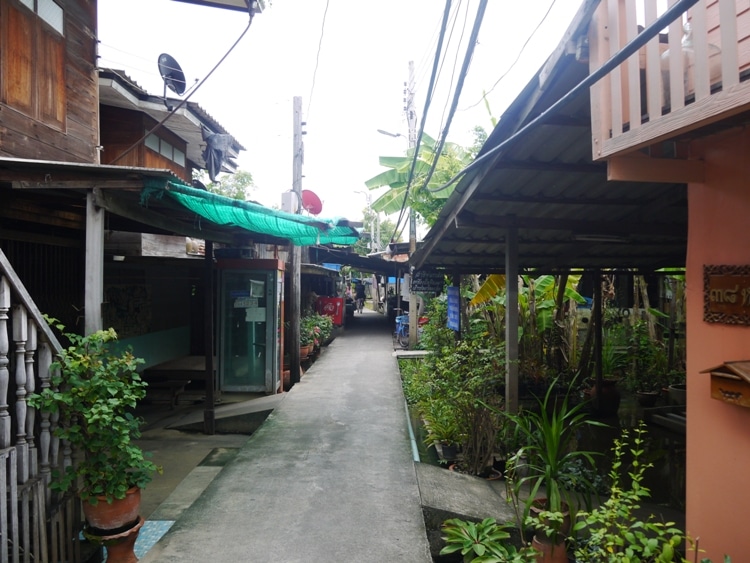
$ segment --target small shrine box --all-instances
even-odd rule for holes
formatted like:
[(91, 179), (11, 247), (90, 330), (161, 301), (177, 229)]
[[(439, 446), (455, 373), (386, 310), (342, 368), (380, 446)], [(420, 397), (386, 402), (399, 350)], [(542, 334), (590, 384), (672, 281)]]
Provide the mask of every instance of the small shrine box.
[(711, 397), (718, 400), (731, 404), (744, 407), (750, 407), (750, 360), (743, 361), (734, 361), (726, 362), (719, 366), (702, 371), (701, 373), (710, 373), (711, 381)]

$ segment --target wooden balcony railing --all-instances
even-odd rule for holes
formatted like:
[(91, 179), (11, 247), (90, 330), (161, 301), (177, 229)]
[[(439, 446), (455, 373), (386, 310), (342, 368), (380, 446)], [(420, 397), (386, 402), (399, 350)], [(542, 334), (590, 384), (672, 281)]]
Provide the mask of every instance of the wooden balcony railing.
[(33, 393), (51, 385), (51, 365), (54, 357), (62, 348), (5, 256), (0, 249), (0, 563), (77, 561), (81, 561), (78, 534), (82, 524), (79, 503), (75, 497), (53, 494), (49, 487), (52, 471), (73, 464), (72, 450), (55, 437), (56, 415), (49, 413), (39, 413), (28, 404), (28, 397)]
[[(743, 0), (700, 0), (694, 6), (617, 68), (591, 88), (593, 159), (598, 160), (636, 150), (722, 120), (750, 109), (750, 81), (743, 81), (750, 72), (750, 3)], [(677, 0), (603, 0), (595, 14), (589, 33), (590, 69), (594, 71), (659, 17)]]

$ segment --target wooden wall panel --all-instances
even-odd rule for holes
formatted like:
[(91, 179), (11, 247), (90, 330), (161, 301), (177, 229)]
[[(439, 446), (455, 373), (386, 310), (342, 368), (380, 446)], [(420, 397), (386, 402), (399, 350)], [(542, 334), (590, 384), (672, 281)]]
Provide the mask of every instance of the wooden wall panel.
[[(27, 44), (19, 38), (19, 24), (9, 29), (14, 31), (3, 31), (0, 43), (4, 56), (10, 56), (7, 46), (12, 43), (24, 47), (13, 55), (19, 63), (5, 64), (1, 67), (3, 96), (0, 102), (0, 154), (14, 157), (76, 162), (98, 163), (98, 80), (96, 70), (96, 3), (89, 0), (68, 0), (64, 2), (65, 34), (61, 39), (64, 55), (54, 52), (53, 45), (42, 40), (42, 30), (46, 30), (47, 38), (54, 35), (53, 31), (36, 21), (37, 16), (14, 0), (0, 0), (0, 13), (5, 20), (2, 29), (7, 30), (9, 21), (6, 15), (16, 12), (31, 21), (33, 34)], [(28, 55), (32, 56), (32, 68), (41, 69), (39, 76), (57, 76), (60, 80), (37, 91), (28, 105), (4, 95), (10, 92), (23, 92), (24, 87), (17, 82), (19, 73), (11, 72)], [(39, 78), (39, 83), (43, 86), (44, 80)]]

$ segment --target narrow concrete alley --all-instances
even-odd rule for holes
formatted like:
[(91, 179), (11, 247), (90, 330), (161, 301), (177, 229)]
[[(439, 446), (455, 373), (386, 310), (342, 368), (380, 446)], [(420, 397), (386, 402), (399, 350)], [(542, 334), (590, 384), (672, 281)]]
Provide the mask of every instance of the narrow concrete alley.
[(431, 561), (420, 503), (420, 499), (397, 363), (393, 354), (392, 329), (384, 316), (366, 310), (363, 314), (356, 314), (342, 335), (338, 336), (278, 405), (263, 424), (229, 461), (192, 505), (185, 509), (167, 532), (140, 560), (147, 563), (227, 561), (278, 562), (304, 562), (343, 561), (374, 562), (393, 561), (415, 563)]

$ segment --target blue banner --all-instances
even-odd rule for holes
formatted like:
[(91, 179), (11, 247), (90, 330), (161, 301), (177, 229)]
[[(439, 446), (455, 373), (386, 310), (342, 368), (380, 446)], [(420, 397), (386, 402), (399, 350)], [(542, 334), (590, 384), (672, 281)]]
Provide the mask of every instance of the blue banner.
[(447, 304), (448, 308), (447, 315), (447, 327), (452, 330), (456, 331), (460, 331), (460, 297), (459, 288), (455, 286), (451, 286), (447, 288)]

